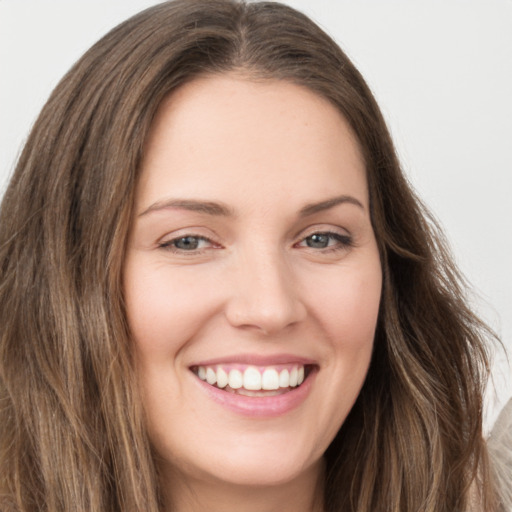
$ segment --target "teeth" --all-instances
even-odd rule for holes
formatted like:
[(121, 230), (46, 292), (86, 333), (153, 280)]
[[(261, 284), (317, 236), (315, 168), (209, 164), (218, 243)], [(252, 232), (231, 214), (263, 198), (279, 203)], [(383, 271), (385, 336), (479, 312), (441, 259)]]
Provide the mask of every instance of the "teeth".
[(289, 383), (290, 387), (294, 387), (297, 386), (298, 382), (298, 372), (296, 367), (295, 367), (291, 370), (289, 378)]
[(304, 372), (304, 368), (302, 365), (298, 370), (298, 376), (297, 385), (301, 385), (304, 380), (305, 375)]
[(305, 376), (305, 369), (303, 365), (293, 366), (281, 370), (271, 367), (263, 369), (259, 369), (253, 366), (247, 367), (243, 373), (238, 369), (234, 369), (228, 370), (219, 365), (214, 367), (205, 367), (201, 366), (197, 368), (197, 377), (211, 385), (216, 385), (220, 388), (224, 388), (228, 386), (234, 390), (242, 388), (249, 391), (255, 391), (266, 390), (270, 391), (295, 387), (303, 383)]
[(206, 381), (209, 382), (207, 383), (212, 385), (216, 383), (217, 379), (217, 376), (215, 371), (211, 368), (207, 368), (206, 371)]
[(217, 370), (217, 385), (219, 388), (223, 388), (227, 386), (229, 379), (228, 375), (220, 366)]
[(262, 376), (256, 368), (250, 367), (245, 370), (243, 377), (243, 387), (248, 390), (260, 390), (262, 387)]
[(278, 372), (274, 369), (266, 369), (262, 376), (262, 383), (261, 388), (265, 390), (275, 390), (279, 388), (279, 376)]
[(285, 388), (290, 386), (289, 379), (289, 372), (286, 368), (280, 372), (279, 377), (279, 387)]
[(243, 387), (243, 378), (242, 373), (238, 370), (234, 369), (229, 372), (229, 376), (228, 380), (229, 386), (233, 389), (238, 389), (242, 387)]

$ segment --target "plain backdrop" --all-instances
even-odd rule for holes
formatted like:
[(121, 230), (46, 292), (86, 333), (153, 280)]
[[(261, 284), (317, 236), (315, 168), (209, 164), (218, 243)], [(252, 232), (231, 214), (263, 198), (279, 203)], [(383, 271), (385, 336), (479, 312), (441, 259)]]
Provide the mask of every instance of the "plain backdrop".
[[(512, 10), (511, 0), (289, 0), (289, 4), (307, 13), (334, 37), (364, 75), (378, 100), (390, 127), (404, 168), (413, 186), (437, 216), (449, 239), (458, 264), (473, 286), (473, 302), (479, 313), (501, 336), (506, 347), (512, 352)], [(0, 0), (0, 191), (4, 188), (29, 129), (53, 87), (81, 54), (112, 27), (131, 15), (158, 2), (143, 0)], [(491, 425), (500, 407), (512, 393), (510, 366), (503, 353), (497, 351), (494, 365), (494, 389), (487, 396), (487, 428)]]

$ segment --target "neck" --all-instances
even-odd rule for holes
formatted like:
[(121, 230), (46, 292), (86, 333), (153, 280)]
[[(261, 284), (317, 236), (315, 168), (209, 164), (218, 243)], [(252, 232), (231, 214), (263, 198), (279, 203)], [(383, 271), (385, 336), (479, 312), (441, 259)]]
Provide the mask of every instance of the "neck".
[(234, 485), (221, 480), (183, 479), (174, 472), (163, 475), (163, 492), (166, 505), (165, 511), (182, 512), (202, 512), (206, 509), (210, 512), (262, 512), (323, 512), (323, 460), (288, 482), (279, 485), (267, 486)]

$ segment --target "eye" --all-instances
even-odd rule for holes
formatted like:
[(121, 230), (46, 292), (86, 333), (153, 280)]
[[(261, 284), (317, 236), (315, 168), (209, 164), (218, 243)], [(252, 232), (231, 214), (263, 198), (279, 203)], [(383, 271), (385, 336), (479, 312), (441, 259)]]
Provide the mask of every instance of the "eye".
[(176, 252), (195, 252), (200, 251), (207, 248), (213, 244), (208, 238), (200, 236), (194, 235), (187, 235), (179, 237), (160, 243), (159, 247)]
[(319, 233), (314, 233), (303, 239), (297, 246), (315, 249), (328, 249), (332, 250), (343, 249), (352, 245), (352, 240), (350, 236), (332, 232), (317, 232)]

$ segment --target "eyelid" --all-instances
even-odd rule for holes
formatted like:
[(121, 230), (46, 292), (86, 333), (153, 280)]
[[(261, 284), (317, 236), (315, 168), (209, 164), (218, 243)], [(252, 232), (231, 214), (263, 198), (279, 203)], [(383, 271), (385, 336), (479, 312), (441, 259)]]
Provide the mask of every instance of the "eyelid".
[(320, 223), (312, 225), (300, 230), (294, 238), (300, 241), (306, 238), (315, 234), (331, 234), (344, 237), (353, 238), (352, 233), (348, 229), (338, 226), (330, 224), (324, 224)]
[(304, 242), (308, 239), (316, 235), (320, 235), (329, 237), (336, 240), (340, 243), (347, 245), (352, 245), (353, 240), (351, 236), (349, 235), (340, 234), (336, 232), (330, 231), (316, 231), (302, 238), (296, 245), (302, 244)]
[[(314, 225), (304, 229), (295, 237), (297, 241), (292, 245), (295, 247), (302, 247), (312, 250), (316, 252), (340, 249), (345, 249), (354, 245), (353, 236), (344, 228), (338, 226)], [(171, 233), (167, 233), (156, 242), (157, 249), (162, 249), (179, 254), (190, 255), (199, 254), (212, 249), (222, 248), (222, 245), (216, 241), (214, 236), (210, 235), (200, 234), (201, 229), (188, 228), (184, 228)], [(302, 245), (307, 239), (315, 235), (325, 235), (337, 241), (339, 243), (329, 245), (324, 248), (317, 248)], [(182, 249), (172, 246), (179, 240), (188, 237), (195, 238), (208, 244), (208, 247), (203, 247), (195, 249)]]
[(168, 246), (180, 240), (188, 238), (194, 238), (200, 241), (205, 241), (211, 243), (212, 243), (210, 239), (206, 237), (193, 234), (184, 234), (186, 235), (182, 235), (165, 240), (159, 243), (159, 246), (162, 247)]
[[(220, 248), (221, 246), (218, 242), (217, 243), (212, 235), (208, 236), (203, 234), (199, 234), (196, 230), (185, 228), (176, 232), (167, 234), (158, 240), (156, 244), (157, 248), (161, 249), (180, 255), (182, 254), (191, 256), (200, 254), (208, 250)], [(198, 240), (207, 242), (209, 246), (190, 250), (173, 247), (173, 244), (180, 240), (189, 237), (198, 239)]]
[[(343, 252), (348, 250), (354, 246), (354, 239), (351, 233), (347, 230), (338, 226), (328, 225), (314, 225), (302, 230), (300, 234), (297, 236), (298, 240), (293, 246), (298, 249), (305, 250), (316, 254), (337, 253)], [(326, 247), (312, 247), (307, 244), (307, 239), (315, 235), (322, 235), (327, 236), (331, 239)], [(336, 243), (330, 243), (333, 239)]]

